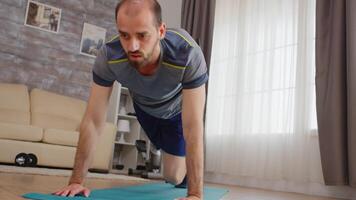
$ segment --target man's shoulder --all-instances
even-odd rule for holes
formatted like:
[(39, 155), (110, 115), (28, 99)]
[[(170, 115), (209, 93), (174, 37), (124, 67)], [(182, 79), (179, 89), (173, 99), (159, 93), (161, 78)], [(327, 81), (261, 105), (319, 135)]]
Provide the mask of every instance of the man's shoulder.
[(112, 61), (112, 62), (116, 61), (123, 60), (127, 59), (127, 56), (124, 50), (121, 45), (118, 35), (114, 36), (109, 40), (105, 43), (105, 46), (106, 54), (108, 62)]
[(164, 39), (164, 61), (172, 65), (180, 66), (180, 68), (184, 68), (186, 66), (189, 59), (190, 55), (195, 48), (199, 48), (198, 44), (195, 41), (190, 35), (188, 32), (183, 29), (179, 28), (170, 28), (166, 30), (166, 35)]
[(191, 35), (185, 30), (181, 28), (168, 28), (166, 32), (165, 40), (166, 40), (178, 47), (193, 48), (198, 45)]

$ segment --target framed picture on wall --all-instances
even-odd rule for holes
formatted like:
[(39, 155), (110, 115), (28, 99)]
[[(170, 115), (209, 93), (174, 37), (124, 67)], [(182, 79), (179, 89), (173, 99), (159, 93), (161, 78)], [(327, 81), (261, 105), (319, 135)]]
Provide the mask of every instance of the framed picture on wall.
[(90, 24), (86, 23), (85, 23), (84, 23), (80, 48), (80, 54), (81, 54), (92, 57), (96, 57), (98, 53), (99, 50), (105, 42), (106, 33), (106, 29)]
[(28, 0), (24, 25), (27, 26), (38, 29), (55, 33), (58, 33), (59, 29), (61, 14), (61, 9), (41, 3), (30, 0)]

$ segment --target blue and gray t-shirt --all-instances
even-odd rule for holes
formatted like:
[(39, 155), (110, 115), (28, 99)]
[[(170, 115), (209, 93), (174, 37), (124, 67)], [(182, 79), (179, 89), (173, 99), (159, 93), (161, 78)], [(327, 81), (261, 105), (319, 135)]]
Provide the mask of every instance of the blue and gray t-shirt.
[(93, 70), (93, 79), (96, 84), (103, 86), (112, 86), (114, 81), (118, 81), (123, 86), (128, 88), (135, 104), (139, 106), (142, 110), (155, 117), (166, 119), (170, 118), (181, 112), (182, 96), (182, 89), (190, 89), (198, 87), (206, 83), (208, 79), (206, 63), (202, 52), (200, 48), (188, 33), (182, 29), (168, 29), (165, 38), (160, 41), (161, 53), (159, 63), (159, 67), (153, 75), (147, 76), (141, 75), (129, 62), (126, 54), (121, 45), (118, 37), (114, 39), (102, 47), (96, 59)]

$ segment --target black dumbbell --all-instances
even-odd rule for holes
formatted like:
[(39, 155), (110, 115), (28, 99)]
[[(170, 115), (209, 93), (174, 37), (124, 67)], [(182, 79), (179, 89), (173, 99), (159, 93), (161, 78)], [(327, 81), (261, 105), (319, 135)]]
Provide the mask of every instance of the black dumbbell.
[(15, 165), (18, 166), (27, 166), (28, 162), (29, 164), (29, 159), (28, 154), (24, 153), (20, 153), (16, 155), (15, 160)]
[(29, 153), (28, 155), (27, 153), (29, 160), (29, 162), (27, 166), (32, 167), (36, 167), (37, 165), (38, 160), (35, 154), (31, 153)]
[(37, 164), (38, 160), (35, 154), (30, 153), (28, 154), (24, 153), (20, 153), (16, 155), (15, 160), (15, 164), (16, 166), (29, 167), (35, 167)]

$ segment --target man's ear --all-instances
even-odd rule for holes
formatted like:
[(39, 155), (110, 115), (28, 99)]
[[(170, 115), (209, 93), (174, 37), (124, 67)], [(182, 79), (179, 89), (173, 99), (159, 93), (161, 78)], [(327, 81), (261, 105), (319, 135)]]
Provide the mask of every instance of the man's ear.
[(162, 22), (162, 23), (159, 28), (159, 35), (160, 39), (163, 39), (165, 37), (166, 31), (166, 24)]

